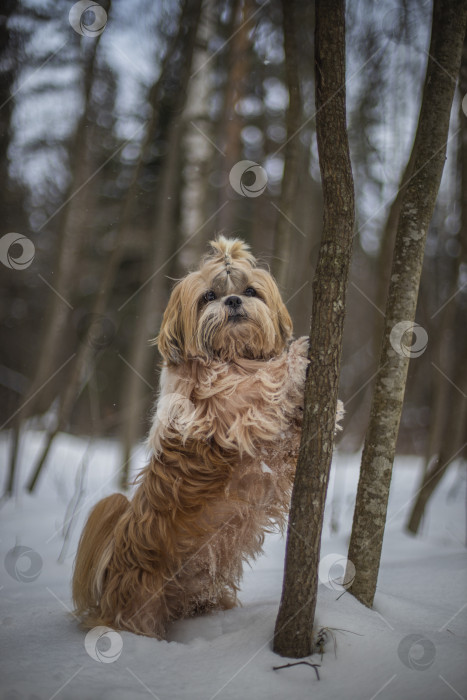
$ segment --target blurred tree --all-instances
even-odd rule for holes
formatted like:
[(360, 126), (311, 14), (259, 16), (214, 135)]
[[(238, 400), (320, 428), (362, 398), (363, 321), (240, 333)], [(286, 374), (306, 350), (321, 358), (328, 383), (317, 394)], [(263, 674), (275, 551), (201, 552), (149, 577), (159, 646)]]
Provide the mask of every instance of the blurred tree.
[[(16, 12), (18, 4), (15, 0), (9, 0), (4, 6), (0, 20), (0, 209), (2, 213), (2, 236), (9, 232), (16, 230), (24, 230), (25, 226), (24, 218), (18, 227), (20, 219), (18, 212), (24, 211), (24, 193), (21, 187), (12, 182), (9, 171), (9, 159), (8, 154), (12, 136), (12, 124), (14, 84), (18, 76), (18, 58), (22, 41), (19, 32), (11, 28), (7, 19)], [(22, 377), (19, 373), (10, 371), (8, 383), (14, 391), (20, 393), (22, 386)], [(9, 471), (6, 487), (6, 493), (10, 495), (13, 491), (15, 476), (15, 465), (11, 464)], [(17, 299), (17, 293), (13, 288), (22, 284), (15, 269), (11, 277), (10, 298)], [(15, 453), (18, 443), (18, 430), (16, 425), (12, 432), (12, 445)], [(5, 403), (10, 404), (7, 398)]]
[[(43, 447), (36, 460), (28, 487), (32, 491), (44, 466), (54, 440), (61, 430), (66, 428), (76, 402), (91, 376), (102, 350), (112, 341), (113, 325), (109, 317), (103, 316), (107, 311), (120, 263), (125, 252), (125, 242), (128, 238), (131, 221), (135, 206), (135, 201), (144, 160), (147, 155), (148, 146), (152, 142), (157, 127), (158, 105), (162, 84), (166, 77), (166, 69), (173, 58), (176, 49), (180, 52), (184, 34), (180, 23), (180, 30), (169, 46), (163, 61), (159, 77), (149, 91), (148, 101), (152, 111), (145, 128), (145, 133), (127, 192), (121, 205), (116, 233), (111, 252), (100, 265), (101, 281), (90, 312), (82, 319), (79, 345), (73, 363), (70, 375), (64, 387), (58, 404), (55, 424), (47, 433)], [(88, 137), (94, 143), (99, 144), (99, 137), (88, 132)]]
[(459, 83), (460, 100), (459, 113), (460, 128), (459, 133), (460, 202), (461, 222), (459, 237), (460, 246), (455, 266), (447, 303), (443, 310), (443, 317), (439, 335), (440, 343), (451, 342), (450, 329), (456, 329), (457, 343), (446, 353), (438, 353), (450, 360), (443, 373), (454, 378), (451, 383), (439, 372), (440, 378), (435, 404), (435, 409), (428, 442), (427, 463), (415, 496), (415, 501), (407, 525), (407, 530), (414, 534), (418, 532), (427, 504), (453, 460), (465, 449), (467, 418), (467, 334), (465, 330), (465, 301), (462, 297), (462, 266), (467, 266), (467, 115), (462, 101), (467, 94), (467, 33), (464, 42)]
[[(223, 154), (222, 169), (228, 177), (233, 166), (242, 159), (241, 153), (242, 149), (241, 132), (244, 125), (244, 119), (239, 109), (240, 102), (246, 95), (248, 73), (251, 69), (252, 41), (251, 41), (253, 5), (252, 0), (236, 0), (233, 4), (234, 30), (230, 39), (228, 75), (225, 84), (224, 102), (222, 116), (220, 121), (221, 145), (221, 150)], [(216, 223), (218, 230), (228, 232), (234, 230), (236, 209), (235, 199), (219, 210)]]
[(196, 49), (193, 60), (193, 71), (188, 87), (187, 99), (183, 117), (185, 124), (182, 147), (180, 207), (180, 254), (174, 258), (174, 263), (171, 267), (170, 276), (179, 276), (197, 264), (206, 247), (206, 239), (211, 233), (206, 223), (212, 219), (211, 204), (209, 194), (211, 169), (217, 147), (213, 140), (215, 127), (212, 111), (212, 99), (217, 75), (215, 58), (209, 52), (209, 47), (216, 37), (216, 26), (218, 18), (218, 9), (214, 0), (205, 0), (201, 17)]
[[(53, 215), (60, 213), (60, 234), (55, 269), (54, 288), (49, 307), (48, 317), (41, 343), (34, 377), (21, 408), (17, 414), (10, 458), (9, 476), (7, 489), (11, 488), (15, 472), (21, 424), (28, 416), (34, 414), (36, 397), (46, 383), (50, 381), (57, 372), (56, 363), (61, 346), (61, 339), (63, 335), (71, 306), (68, 300), (71, 296), (73, 287), (75, 264), (79, 249), (79, 245), (85, 207), (79, 194), (90, 175), (89, 153), (86, 148), (87, 138), (87, 125), (98, 45), (101, 34), (83, 46), (83, 109), (77, 124), (72, 144), (70, 146), (69, 159), (72, 175), (63, 203)], [(30, 491), (34, 486), (37, 478), (34, 474), (29, 484)], [(102, 6), (108, 11), (110, 7), (110, 0)]]
[[(166, 143), (166, 154), (161, 165), (161, 170), (153, 212), (154, 221), (151, 234), (147, 263), (144, 269), (144, 280), (137, 291), (137, 308), (128, 360), (128, 367), (122, 385), (122, 403), (127, 410), (122, 427), (122, 453), (121, 486), (126, 489), (131, 465), (131, 452), (141, 433), (141, 409), (144, 392), (143, 384), (148, 385), (145, 378), (152, 354), (148, 341), (157, 328), (161, 312), (161, 301), (164, 297), (165, 277), (161, 273), (171, 257), (175, 232), (175, 212), (177, 204), (177, 187), (179, 183), (183, 117), (195, 48), (201, 10), (202, 0), (187, 0), (180, 21), (186, 32), (183, 48), (180, 52), (177, 73), (172, 76), (179, 83), (167, 94), (168, 104), (164, 106), (168, 113)], [(153, 392), (155, 388), (149, 384), (149, 389)]]
[(427, 230), (434, 208), (444, 165), (451, 107), (454, 93), (455, 78), (458, 74), (467, 19), (467, 1), (435, 0), (433, 8), (432, 36), (429, 53), (426, 78), (413, 154), (413, 174), (406, 186), (402, 201), (396, 238), (379, 367), (363, 454), (348, 557), (356, 574), (349, 590), (365, 605), (372, 606), (376, 588), (385, 523), (389, 490), (408, 367), (410, 351), (404, 353), (403, 328), (398, 338), (393, 337), (397, 324), (414, 323)]
[(286, 77), (289, 99), (286, 118), (286, 139), (284, 155), (284, 165), (276, 228), (272, 271), (278, 283), (280, 288), (287, 288), (289, 277), (292, 271), (290, 264), (290, 251), (292, 240), (296, 206), (298, 185), (300, 176), (300, 157), (303, 145), (300, 139), (300, 134), (302, 123), (302, 105), (298, 59), (298, 54), (296, 24), (296, 0), (282, 0), (284, 45)]
[(332, 456), (343, 336), (347, 282), (350, 265), (355, 222), (353, 181), (346, 124), (345, 55), (345, 0), (337, 0), (330, 5), (324, 0), (316, 0), (315, 37), (316, 125), (324, 201), (324, 223), (317, 270), (313, 284), (313, 303), (309, 353), (310, 361), (305, 390), (305, 404), (301, 442), (290, 511), (283, 590), (274, 636), (274, 651), (287, 657), (302, 657), (313, 653), (313, 628), (318, 586), (318, 571), (325, 502)]

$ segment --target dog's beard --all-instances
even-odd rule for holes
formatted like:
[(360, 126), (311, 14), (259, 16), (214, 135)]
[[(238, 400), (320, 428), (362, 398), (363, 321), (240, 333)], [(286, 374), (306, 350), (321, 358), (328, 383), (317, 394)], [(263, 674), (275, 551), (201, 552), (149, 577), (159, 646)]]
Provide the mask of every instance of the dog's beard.
[(276, 353), (276, 331), (271, 315), (271, 311), (264, 302), (257, 299), (251, 299), (243, 303), (241, 310), (232, 313), (222, 302), (211, 304), (202, 312), (199, 321), (197, 343), (203, 355), (216, 358), (225, 361), (232, 361), (237, 358), (254, 359), (268, 359)]

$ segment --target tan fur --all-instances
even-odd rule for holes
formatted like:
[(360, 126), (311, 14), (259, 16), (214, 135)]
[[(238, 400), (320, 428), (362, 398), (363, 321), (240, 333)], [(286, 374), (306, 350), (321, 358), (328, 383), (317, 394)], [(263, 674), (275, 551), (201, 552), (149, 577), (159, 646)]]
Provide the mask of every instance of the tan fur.
[[(284, 527), (298, 451), (308, 343), (306, 337), (291, 343), (292, 323), (271, 275), (258, 267), (243, 241), (221, 238), (211, 243), (211, 252), (202, 262), (200, 269), (189, 274), (175, 286), (165, 313), (157, 343), (164, 361), (160, 391), (148, 440), (152, 458), (137, 479), (138, 486), (130, 503), (123, 496), (113, 495), (96, 505), (82, 535), (75, 564), (73, 594), (77, 612), (87, 626), (102, 624), (164, 639), (169, 622), (178, 618), (236, 605), (243, 563), (261, 553), (265, 532)], [(226, 301), (233, 294), (242, 299), (236, 319)], [(211, 290), (217, 298), (206, 302), (203, 296)], [(255, 297), (244, 293), (251, 287), (258, 293)]]

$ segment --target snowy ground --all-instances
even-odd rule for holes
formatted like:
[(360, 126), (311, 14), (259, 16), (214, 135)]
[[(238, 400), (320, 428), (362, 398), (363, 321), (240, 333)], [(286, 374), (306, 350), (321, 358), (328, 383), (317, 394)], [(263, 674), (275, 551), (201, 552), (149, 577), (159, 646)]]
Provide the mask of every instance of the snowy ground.
[[(278, 671), (272, 667), (285, 662), (271, 651), (271, 640), (281, 592), (284, 546), (282, 538), (273, 535), (266, 542), (265, 555), (245, 572), (240, 608), (174, 624), (167, 643), (125, 633), (88, 642), (89, 654), (85, 647), (85, 634), (70, 615), (70, 573), (77, 540), (85, 514), (95, 501), (114, 490), (113, 475), (118, 456), (114, 443), (101, 441), (89, 447), (86, 488), (62, 556), (63, 563), (56, 562), (63, 545), (62, 525), (75, 490), (75, 479), (87, 442), (63, 435), (55, 446), (50, 464), (34, 498), (22, 493), (16, 502), (6, 502), (0, 511), (2, 525), (1, 548), (1, 700), (99, 699), (126, 700), (141, 698), (208, 700), (216, 698), (242, 700), (298, 698), (359, 700), (419, 698), (425, 700), (465, 698), (467, 694), (467, 586), (465, 540), (465, 478), (452, 467), (429, 508), (422, 535), (415, 540), (401, 531), (419, 474), (420, 461), (403, 457), (396, 461), (375, 610), (367, 610), (350, 595), (323, 583), (319, 587), (317, 626), (331, 628), (338, 646), (330, 637), (323, 658), (315, 654), (311, 661), (321, 664), (319, 682), (312, 668), (303, 665)], [(332, 474), (321, 555), (346, 555), (358, 470), (358, 457), (337, 454)], [(28, 433), (21, 460), (23, 481), (42, 437), (37, 433)], [(5, 464), (7, 441), (0, 443), (0, 453)]]

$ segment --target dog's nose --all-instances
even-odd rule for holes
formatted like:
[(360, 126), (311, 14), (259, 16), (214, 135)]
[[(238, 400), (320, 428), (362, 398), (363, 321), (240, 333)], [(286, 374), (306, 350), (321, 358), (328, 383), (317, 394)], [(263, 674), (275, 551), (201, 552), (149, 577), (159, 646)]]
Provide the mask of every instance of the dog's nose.
[(226, 298), (225, 302), (224, 302), (226, 306), (230, 307), (231, 310), (234, 310), (241, 306), (242, 302), (241, 298), (238, 296), (233, 295)]

